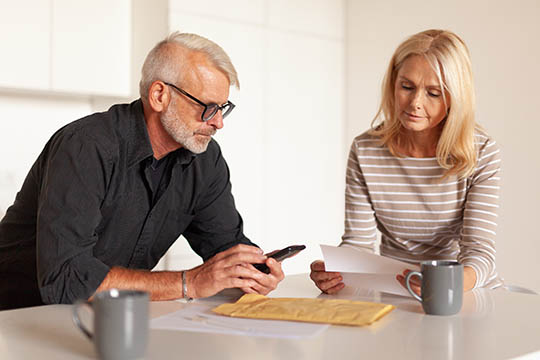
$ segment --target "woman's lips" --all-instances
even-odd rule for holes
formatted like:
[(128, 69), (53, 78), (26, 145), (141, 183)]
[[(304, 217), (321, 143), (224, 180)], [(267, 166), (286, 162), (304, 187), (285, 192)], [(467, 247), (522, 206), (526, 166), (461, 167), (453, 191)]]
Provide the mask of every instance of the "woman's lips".
[(424, 118), (424, 116), (421, 116), (413, 114), (407, 112), (403, 112), (410, 118), (416, 120)]

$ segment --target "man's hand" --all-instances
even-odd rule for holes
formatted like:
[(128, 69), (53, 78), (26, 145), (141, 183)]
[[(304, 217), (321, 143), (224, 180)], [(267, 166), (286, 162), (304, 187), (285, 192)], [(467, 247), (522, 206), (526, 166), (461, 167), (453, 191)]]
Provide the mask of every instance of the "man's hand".
[(339, 272), (326, 272), (324, 262), (320, 260), (315, 260), (311, 265), (311, 272), (310, 276), (318, 288), (325, 293), (330, 294), (336, 294), (346, 286), (343, 282), (343, 278)]
[[(186, 272), (186, 279), (189, 297), (198, 298), (211, 296), (226, 288), (239, 288), (248, 293), (257, 293), (265, 295), (276, 288), (278, 284), (284, 277), (280, 264), (273, 259), (268, 259), (259, 248), (252, 246), (241, 244), (235, 246), (216, 255), (201, 265)], [(265, 274), (255, 269), (251, 264), (265, 262), (271, 270), (269, 274)]]

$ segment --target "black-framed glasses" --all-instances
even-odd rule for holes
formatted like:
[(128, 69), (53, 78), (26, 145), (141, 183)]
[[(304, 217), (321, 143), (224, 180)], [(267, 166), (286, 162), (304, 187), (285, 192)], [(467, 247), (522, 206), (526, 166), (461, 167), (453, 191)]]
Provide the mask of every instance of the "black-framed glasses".
[(213, 118), (217, 113), (220, 109), (222, 112), (222, 116), (223, 118), (227, 117), (230, 113), (235, 107), (233, 103), (229, 101), (222, 105), (214, 104), (206, 104), (193, 96), (184, 90), (178, 87), (173, 84), (166, 82), (163, 83), (171, 87), (180, 93), (186, 96), (200, 105), (204, 107), (204, 110), (201, 115), (201, 121), (205, 122)]

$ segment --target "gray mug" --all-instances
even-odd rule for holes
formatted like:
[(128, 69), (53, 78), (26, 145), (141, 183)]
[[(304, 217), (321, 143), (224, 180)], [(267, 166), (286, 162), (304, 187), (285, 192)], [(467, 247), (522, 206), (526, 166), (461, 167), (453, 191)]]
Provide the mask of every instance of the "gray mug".
[[(149, 316), (149, 294), (142, 291), (110, 289), (96, 294), (91, 302), (80, 300), (74, 303), (72, 316), (75, 324), (94, 344), (100, 359), (131, 359), (144, 358), (148, 340)], [(94, 315), (94, 332), (89, 331), (82, 323), (78, 313), (82, 305), (87, 305), (92, 308)]]
[[(421, 268), (420, 272), (414, 271), (408, 273), (405, 280), (408, 290), (414, 298), (421, 302), (425, 313), (433, 315), (452, 315), (457, 313), (461, 310), (463, 298), (463, 265), (456, 261), (434, 260), (421, 262)], [(412, 291), (410, 284), (410, 280), (413, 276), (417, 276), (421, 278), (421, 297)]]

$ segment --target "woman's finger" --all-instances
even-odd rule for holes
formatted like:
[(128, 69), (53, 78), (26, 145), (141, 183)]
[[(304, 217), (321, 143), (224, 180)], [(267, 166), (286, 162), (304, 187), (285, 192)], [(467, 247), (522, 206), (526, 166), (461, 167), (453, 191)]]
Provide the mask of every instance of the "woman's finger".
[(330, 289), (341, 283), (343, 280), (342, 276), (338, 276), (334, 278), (331, 278), (333, 279), (318, 282), (317, 285), (322, 291), (326, 292)]

